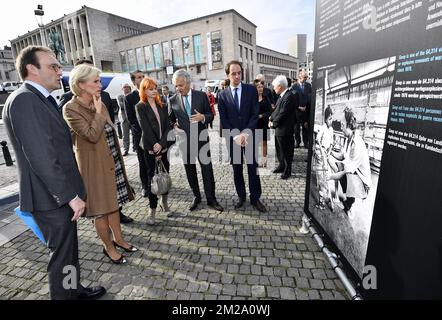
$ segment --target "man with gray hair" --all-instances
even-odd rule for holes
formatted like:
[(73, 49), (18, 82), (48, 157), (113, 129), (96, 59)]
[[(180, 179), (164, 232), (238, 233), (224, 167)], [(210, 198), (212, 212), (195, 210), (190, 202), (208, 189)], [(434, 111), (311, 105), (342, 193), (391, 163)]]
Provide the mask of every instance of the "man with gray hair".
[(198, 180), (195, 159), (197, 158), (201, 167), (204, 189), (208, 206), (218, 211), (224, 210), (217, 201), (215, 195), (215, 182), (211, 160), (209, 135), (205, 125), (213, 121), (213, 116), (207, 95), (202, 91), (191, 90), (191, 78), (189, 73), (185, 69), (180, 69), (174, 73), (172, 81), (176, 88), (176, 95), (170, 98), (170, 106), (172, 111), (170, 115), (171, 121), (175, 128), (181, 129), (186, 134), (180, 141), (180, 148), (188, 181), (194, 195), (194, 198), (189, 208), (190, 211), (194, 211), (201, 202), (201, 195)]
[(122, 125), (122, 129), (123, 143), (124, 151), (123, 156), (127, 156), (129, 152), (130, 142), (130, 125), (127, 114), (126, 110), (125, 99), (126, 96), (131, 93), (132, 89), (131, 85), (127, 83), (126, 83), (122, 85), (123, 94), (121, 94), (117, 97), (117, 101), (119, 108), (119, 120)]
[(294, 137), (295, 109), (298, 104), (299, 106), (299, 97), (297, 93), (293, 93), (289, 90), (287, 78), (281, 75), (276, 77), (272, 83), (275, 91), (279, 96), (276, 104), (276, 108), (269, 120), (269, 127), (275, 129), (276, 152), (279, 164), (273, 173), (282, 173), (281, 179), (285, 180), (289, 178), (291, 174), (294, 149)]

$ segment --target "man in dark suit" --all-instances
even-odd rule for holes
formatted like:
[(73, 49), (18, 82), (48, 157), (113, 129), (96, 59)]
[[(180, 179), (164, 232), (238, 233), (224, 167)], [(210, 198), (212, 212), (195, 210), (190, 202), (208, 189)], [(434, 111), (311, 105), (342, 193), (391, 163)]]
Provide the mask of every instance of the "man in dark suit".
[(70, 131), (58, 109), (57, 103), (49, 93), (60, 88), (61, 67), (53, 52), (46, 47), (30, 46), (22, 50), (17, 58), (16, 67), (25, 84), (8, 97), (3, 112), (3, 117), (7, 132), (16, 154), (20, 187), (20, 210), (31, 212), (43, 234), (51, 253), (48, 268), (49, 287), (51, 299), (84, 299), (98, 298), (106, 292), (103, 287), (85, 288), (80, 285), (80, 271), (78, 259), (77, 221), (84, 211), (86, 194), (84, 185), (78, 169), (72, 148)]
[(145, 76), (143, 72), (139, 70), (131, 73), (131, 79), (136, 89), (131, 93), (126, 96), (125, 101), (127, 117), (131, 126), (132, 134), (132, 138), (134, 150), (137, 154), (139, 165), (139, 174), (142, 185), (143, 191), (143, 197), (148, 197), (149, 194), (148, 189), (148, 170), (144, 155), (143, 149), (140, 147), (140, 143), (142, 135), (142, 130), (137, 119), (135, 107), (140, 100), (139, 89), (141, 82)]
[(309, 139), (309, 130), (310, 128), (309, 119), (311, 104), (312, 87), (310, 83), (307, 82), (308, 76), (307, 71), (301, 71), (298, 76), (299, 80), (298, 83), (293, 86), (293, 92), (297, 92), (299, 96), (299, 105), (296, 109), (296, 118), (297, 120), (295, 124), (295, 135), (296, 143), (295, 147), (299, 148), (301, 141), (301, 129), (302, 131), (302, 141), (306, 149), (308, 147)]
[(281, 179), (286, 180), (291, 176), (294, 148), (294, 139), (293, 135), (294, 131), (295, 115), (295, 109), (299, 104), (299, 97), (296, 92), (292, 93), (289, 89), (289, 84), (285, 76), (279, 76), (272, 82), (275, 91), (279, 96), (276, 104), (276, 108), (269, 119), (269, 127), (275, 129), (275, 134), (276, 150), (279, 166), (272, 172), (277, 173), (282, 173)]
[(261, 212), (267, 212), (265, 206), (261, 203), (260, 199), (262, 191), (260, 179), (258, 173), (257, 154), (256, 149), (258, 145), (254, 138), (259, 116), (259, 111), (258, 94), (255, 86), (241, 83), (243, 71), (241, 63), (237, 61), (231, 61), (226, 66), (225, 72), (230, 81), (230, 86), (218, 94), (218, 106), (221, 122), (228, 147), (230, 157), (234, 172), (234, 178), (235, 186), (239, 199), (234, 208), (237, 209), (243, 207), (246, 199), (246, 192), (243, 174), (244, 152), (248, 169), (250, 197), (251, 203), (255, 209)]
[(170, 94), (170, 90), (168, 86), (164, 85), (163, 87), (162, 85), (162, 89), (161, 100), (162, 100), (164, 104), (168, 106), (168, 114), (172, 113), (171, 112), (170, 102), (170, 98), (173, 96)]
[(189, 209), (191, 211), (195, 210), (201, 201), (201, 197), (196, 168), (195, 159), (198, 159), (201, 167), (204, 189), (208, 206), (218, 211), (223, 211), (223, 209), (216, 200), (215, 191), (215, 182), (211, 160), (209, 134), (206, 128), (206, 124), (212, 121), (213, 117), (207, 96), (204, 92), (191, 90), (191, 76), (186, 70), (182, 69), (175, 72), (173, 76), (173, 84), (176, 86), (177, 94), (170, 98), (170, 106), (172, 111), (170, 115), (172, 124), (179, 130), (183, 130), (183, 134), (180, 138), (180, 147), (183, 158), (184, 165), (188, 181), (194, 195), (194, 198)]
[[(114, 103), (111, 98), (108, 92), (102, 90), (101, 93), (101, 98), (102, 102), (105, 104), (113, 124), (114, 122), (115, 124), (115, 114)], [(59, 105), (59, 108), (61, 111), (65, 104), (71, 100), (73, 96), (73, 92), (69, 91), (65, 93), (61, 96), (61, 97)], [(83, 64), (87, 64), (93, 66), (94, 66), (93, 62), (91, 60), (83, 59), (76, 62), (75, 65), (76, 66)]]

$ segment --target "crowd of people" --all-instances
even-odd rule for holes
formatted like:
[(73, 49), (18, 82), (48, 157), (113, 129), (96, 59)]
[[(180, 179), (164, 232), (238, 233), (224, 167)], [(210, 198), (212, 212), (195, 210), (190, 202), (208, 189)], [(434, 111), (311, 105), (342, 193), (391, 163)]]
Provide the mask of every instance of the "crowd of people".
[[(51, 49), (39, 46), (29, 46), (20, 52), (16, 64), (24, 85), (10, 96), (5, 106), (3, 119), (16, 154), (20, 184), (20, 209), (32, 213), (43, 234), (51, 253), (48, 269), (51, 299), (94, 299), (106, 293), (103, 287), (84, 288), (80, 283), (76, 221), (81, 217), (90, 218), (103, 245), (103, 254), (117, 265), (129, 262), (119, 249), (128, 254), (140, 250), (126, 241), (120, 224), (134, 221), (122, 213), (123, 206), (133, 200), (135, 191), (130, 184), (125, 170), (124, 157), (129, 154), (130, 143), (129, 132), (132, 132), (133, 149), (137, 155), (143, 197), (148, 198), (149, 208), (146, 223), (154, 226), (157, 206), (170, 217), (172, 213), (168, 203), (168, 193), (158, 195), (152, 191), (151, 183), (159, 164), (169, 172), (169, 151), (174, 143), (179, 148), (193, 199), (187, 208), (191, 211), (196, 210), (202, 201), (196, 164), (200, 165), (205, 197), (209, 208), (218, 212), (225, 211), (216, 198), (216, 184), (212, 165), (208, 130), (215, 116), (219, 117), (232, 167), (237, 198), (234, 209), (245, 207), (247, 195), (243, 169), (245, 164), (247, 169), (250, 203), (257, 212), (267, 212), (267, 208), (261, 200), (262, 190), (258, 167), (267, 167), (269, 129), (275, 129), (276, 152), (279, 164), (272, 172), (282, 174), (280, 179), (287, 179), (291, 176), (294, 149), (300, 147), (301, 135), (304, 148), (308, 146), (309, 115), (311, 87), (304, 72), (300, 74), (299, 83), (292, 86), (286, 76), (278, 76), (273, 80), (271, 89), (266, 87), (263, 76), (259, 74), (251, 85), (243, 82), (244, 69), (239, 61), (230, 61), (225, 68), (227, 79), (222, 83), (223, 89), (217, 93), (218, 116), (215, 111), (215, 99), (211, 92), (206, 93), (192, 89), (191, 75), (184, 69), (176, 71), (172, 78), (177, 94), (170, 95), (168, 86), (161, 87), (161, 95), (156, 80), (147, 76), (140, 70), (131, 73), (132, 84), (127, 83), (122, 86), (122, 93), (117, 100), (120, 112), (119, 117), (123, 127), (123, 152), (115, 128), (114, 110), (108, 96), (102, 89), (99, 70), (89, 61), (80, 61), (71, 72), (69, 82), (71, 91), (64, 95), (59, 107), (50, 92), (59, 88), (62, 68)], [(63, 268), (68, 265), (75, 266), (78, 272), (76, 285), (67, 288), (63, 281)]]

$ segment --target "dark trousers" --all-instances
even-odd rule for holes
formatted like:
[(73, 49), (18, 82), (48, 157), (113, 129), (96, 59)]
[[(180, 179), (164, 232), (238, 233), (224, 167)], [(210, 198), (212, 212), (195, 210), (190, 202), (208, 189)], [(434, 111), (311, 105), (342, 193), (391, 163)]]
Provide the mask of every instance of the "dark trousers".
[[(258, 166), (256, 154), (257, 148), (257, 144), (252, 142), (251, 146), (253, 149), (253, 153), (249, 153), (245, 151), (245, 148), (239, 147), (231, 138), (230, 155), (231, 159), (231, 163), (233, 167), (234, 175), (234, 182), (237, 193), (239, 198), (245, 200), (246, 198), (246, 194), (245, 183), (243, 173), (243, 164), (245, 159), (247, 158), (247, 166), (249, 182), (250, 201), (253, 205), (260, 199), (262, 192), (260, 178), (258, 174)], [(238, 155), (240, 155), (240, 162), (238, 161), (239, 159)]]
[[(146, 151), (144, 153), (145, 160), (147, 167), (146, 176), (147, 174), (148, 180), (146, 190), (148, 190), (149, 203), (149, 207), (152, 209), (156, 209), (158, 204), (158, 199), (157, 195), (153, 194), (151, 191), (151, 181), (156, 171), (156, 158), (155, 156), (150, 154)], [(162, 154), (162, 159), (161, 159), (165, 167), (167, 172), (169, 172), (170, 166), (167, 156), (169, 154), (166, 152)]]
[(294, 128), (295, 132), (295, 135), (296, 145), (299, 146), (301, 142), (301, 135), (302, 137), (302, 141), (305, 147), (307, 147), (309, 142), (308, 140), (309, 136), (309, 128), (305, 128), (304, 124), (306, 121), (305, 122), (302, 118), (301, 120), (296, 120)]
[(294, 150), (294, 138), (292, 134), (288, 136), (275, 136), (276, 149), (277, 159), (278, 157), (279, 166), (283, 171), (283, 175), (291, 175), (293, 158)]
[(39, 226), (50, 250), (50, 258), (47, 270), (48, 274), (50, 294), (51, 299), (56, 300), (68, 300), (77, 299), (78, 293), (82, 288), (80, 284), (80, 269), (78, 257), (77, 223), (71, 221), (73, 214), (72, 209), (67, 205), (51, 211), (34, 212), (33, 214), (38, 226)]
[(141, 134), (134, 134), (133, 137), (133, 145), (136, 150), (138, 160), (139, 164), (139, 175), (142, 185), (142, 189), (147, 190), (148, 188), (148, 176), (147, 174), (148, 170), (146, 160), (144, 153), (144, 150), (139, 146), (141, 138)]
[[(216, 202), (215, 191), (215, 182), (213, 170), (212, 163), (203, 163), (198, 154), (198, 160), (200, 163), (201, 171), (206, 198), (208, 203)], [(185, 170), (189, 185), (191, 187), (193, 194), (195, 198), (201, 199), (201, 195), (198, 181), (196, 164), (195, 162), (196, 158), (189, 157), (188, 155), (187, 159), (183, 159), (184, 163)], [(210, 159), (210, 150), (207, 155)]]

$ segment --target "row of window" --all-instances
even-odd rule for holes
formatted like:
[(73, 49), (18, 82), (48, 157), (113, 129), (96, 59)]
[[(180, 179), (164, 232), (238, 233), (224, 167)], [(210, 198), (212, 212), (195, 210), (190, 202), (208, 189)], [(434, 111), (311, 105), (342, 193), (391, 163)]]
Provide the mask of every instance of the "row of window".
[[(247, 61), (249, 60), (249, 56), (250, 57), (250, 61), (254, 61), (254, 52), (253, 50), (246, 47), (244, 47), (241, 45), (239, 45), (239, 56), (241, 59), (245, 59)], [(250, 55), (249, 54), (250, 51)]]
[(160, 68), (173, 65), (178, 66), (203, 63), (201, 35), (194, 35), (192, 38), (188, 37), (181, 38), (181, 47), (180, 44), (180, 40), (176, 39), (155, 44), (120, 52), (120, 59), (123, 72), (131, 72), (137, 70), (148, 71), (160, 69)]
[(138, 35), (143, 33), (142, 31), (137, 29), (121, 25), (118, 25), (117, 27), (117, 31), (123, 33), (125, 33), (131, 35)]
[(257, 59), (259, 63), (281, 67), (292, 69), (296, 69), (296, 63), (288, 60), (282, 59), (268, 55), (258, 53)]
[(253, 45), (253, 38), (252, 34), (246, 31), (241, 28), (238, 28), (238, 36), (240, 41), (247, 43), (251, 45)]

